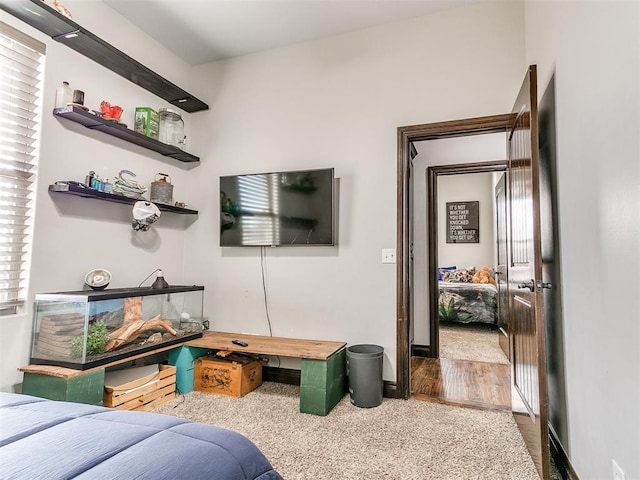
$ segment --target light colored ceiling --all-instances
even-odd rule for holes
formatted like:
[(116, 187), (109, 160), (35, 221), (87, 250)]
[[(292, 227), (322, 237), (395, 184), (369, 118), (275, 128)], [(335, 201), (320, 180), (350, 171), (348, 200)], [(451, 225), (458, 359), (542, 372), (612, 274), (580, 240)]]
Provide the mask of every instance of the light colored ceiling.
[(206, 63), (366, 28), (373, 26), (424, 15), (484, 0), (103, 0), (106, 4), (128, 19), (153, 38), (192, 65)]

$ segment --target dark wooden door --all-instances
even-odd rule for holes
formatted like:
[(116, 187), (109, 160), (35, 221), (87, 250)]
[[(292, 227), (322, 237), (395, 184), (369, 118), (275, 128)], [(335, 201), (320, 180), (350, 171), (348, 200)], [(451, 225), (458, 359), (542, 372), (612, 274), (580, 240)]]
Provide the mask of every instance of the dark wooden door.
[(508, 189), (510, 218), (509, 227), (509, 261), (508, 276), (510, 327), (512, 338), (512, 380), (513, 384), (512, 407), (514, 416), (541, 478), (547, 480), (550, 476), (549, 455), (547, 385), (545, 359), (544, 313), (542, 301), (542, 278), (538, 141), (537, 84), (536, 66), (530, 66), (513, 108), (514, 120), (508, 135), (509, 183)]
[(497, 253), (496, 272), (496, 281), (498, 289), (497, 322), (499, 330), (499, 344), (506, 356), (510, 359), (508, 317), (508, 307), (509, 301), (507, 284), (508, 278), (508, 258), (507, 253), (508, 249), (507, 238), (508, 227), (507, 216), (507, 204), (506, 173), (503, 173), (495, 188), (496, 222), (496, 249)]
[(542, 270), (544, 293), (545, 338), (547, 383), (550, 442), (558, 441), (567, 452), (568, 443), (568, 423), (566, 391), (564, 323), (563, 319), (561, 273), (560, 268), (560, 243), (558, 223), (556, 148), (555, 79), (553, 75), (539, 103), (539, 134), (541, 214)]

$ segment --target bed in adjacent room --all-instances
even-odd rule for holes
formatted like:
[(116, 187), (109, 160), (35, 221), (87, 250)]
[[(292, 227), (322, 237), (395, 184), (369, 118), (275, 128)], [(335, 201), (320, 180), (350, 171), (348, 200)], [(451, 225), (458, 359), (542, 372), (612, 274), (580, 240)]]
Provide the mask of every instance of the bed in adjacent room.
[(98, 406), (49, 400), (20, 394), (0, 393), (0, 461), (2, 478), (55, 479), (69, 478), (90, 479), (174, 479), (178, 478), (220, 480), (283, 480), (259, 449), (247, 438), (236, 432), (211, 425), (191, 422), (175, 417), (143, 412), (114, 410)]
[(474, 283), (473, 279), (476, 272), (475, 268), (469, 269), (452, 269), (441, 272), (439, 283), (438, 313), (440, 321), (463, 323), (481, 323), (495, 325), (497, 320), (497, 299), (498, 291), (494, 283)]

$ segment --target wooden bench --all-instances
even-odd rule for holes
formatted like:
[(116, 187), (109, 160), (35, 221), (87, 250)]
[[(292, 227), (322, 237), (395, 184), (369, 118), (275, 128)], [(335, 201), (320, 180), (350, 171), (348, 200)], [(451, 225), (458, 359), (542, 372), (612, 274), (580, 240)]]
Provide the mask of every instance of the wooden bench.
[[(204, 337), (179, 344), (175, 344), (81, 371), (59, 366), (29, 365), (18, 369), (24, 373), (23, 393), (51, 399), (101, 405), (103, 397), (105, 369), (123, 363), (168, 351), (169, 363), (176, 366), (176, 384), (178, 391), (184, 394), (193, 390), (193, 380), (194, 360), (214, 350), (229, 350), (254, 354), (292, 357), (301, 359), (300, 412), (325, 416), (340, 400), (346, 392), (346, 343), (340, 342), (309, 340), (215, 332), (205, 332)], [(231, 342), (235, 339), (246, 342), (248, 347), (240, 347)]]
[[(202, 338), (189, 341), (179, 349), (173, 350), (169, 353), (169, 363), (177, 367), (177, 388), (184, 393), (193, 390), (193, 360), (213, 350), (228, 350), (253, 354), (301, 358), (300, 412), (318, 415), (327, 415), (346, 393), (346, 343), (330, 341), (310, 340), (219, 332), (205, 332)], [(233, 344), (231, 340), (239, 340), (247, 343), (246, 348)]]
[(143, 353), (138, 354), (87, 369), (81, 370), (58, 366), (42, 365), (30, 365), (18, 368), (24, 375), (22, 389), (22, 393), (55, 400), (67, 401), (99, 405), (103, 405), (103, 397), (105, 374), (105, 369), (180, 347), (181, 343), (168, 346), (162, 347)]

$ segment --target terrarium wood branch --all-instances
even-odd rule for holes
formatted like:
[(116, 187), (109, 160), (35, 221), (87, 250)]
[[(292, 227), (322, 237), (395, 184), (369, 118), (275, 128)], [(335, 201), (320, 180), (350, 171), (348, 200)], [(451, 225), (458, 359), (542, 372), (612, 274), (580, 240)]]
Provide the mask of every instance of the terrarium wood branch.
[(122, 326), (109, 335), (110, 339), (106, 346), (106, 351), (110, 351), (123, 345), (134, 342), (141, 334), (151, 330), (161, 330), (169, 333), (174, 336), (178, 334), (172, 326), (170, 320), (163, 320), (159, 314), (148, 320), (143, 320), (142, 309), (142, 297), (124, 298), (124, 320)]

